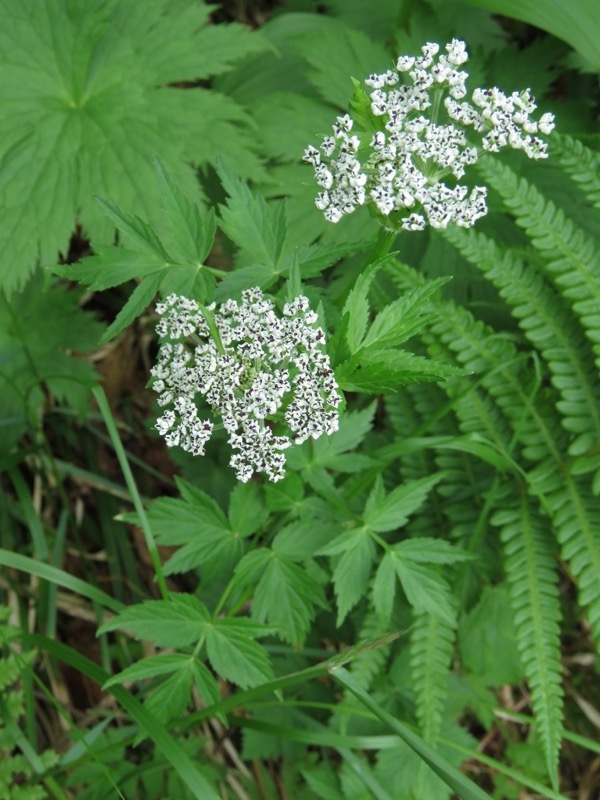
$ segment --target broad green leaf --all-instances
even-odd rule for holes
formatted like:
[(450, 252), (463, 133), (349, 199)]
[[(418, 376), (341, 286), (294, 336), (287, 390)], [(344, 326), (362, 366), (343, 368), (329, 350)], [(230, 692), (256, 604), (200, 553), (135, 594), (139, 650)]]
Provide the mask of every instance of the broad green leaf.
[(219, 676), (244, 688), (256, 686), (273, 678), (273, 673), (267, 653), (261, 645), (254, 641), (254, 637), (269, 633), (269, 629), (244, 619), (218, 619), (206, 628), (206, 645), (208, 657), (212, 666)]
[(154, 642), (158, 647), (182, 647), (194, 644), (205, 634), (210, 620), (210, 615), (204, 606), (193, 595), (171, 595), (168, 600), (153, 600), (129, 607), (99, 628), (98, 635), (123, 628), (132, 633), (137, 639)]
[(384, 498), (381, 494), (381, 490), (376, 483), (373, 492), (377, 498), (377, 502), (372, 500), (366, 504), (363, 520), (366, 526), (376, 532), (384, 532), (394, 530), (406, 524), (410, 515), (420, 508), (431, 490), (439, 481), (442, 476), (438, 474), (408, 482), (397, 487)]
[(224, 232), (240, 249), (252, 265), (268, 266), (276, 269), (279, 263), (286, 235), (285, 207), (283, 203), (268, 206), (263, 196), (250, 190), (246, 183), (237, 176), (221, 161), (218, 166), (219, 176), (228, 195), (226, 205), (220, 206), (220, 216), (219, 225)]
[(135, 215), (126, 212), (121, 209), (111, 200), (96, 196), (96, 202), (102, 211), (114, 224), (130, 245), (135, 245), (137, 249), (150, 255), (165, 260), (170, 259), (160, 240), (150, 225)]
[(333, 580), (335, 593), (337, 598), (338, 612), (337, 622), (338, 626), (342, 623), (349, 611), (366, 593), (371, 573), (372, 564), (375, 554), (375, 546), (367, 529), (363, 527), (354, 529), (341, 535), (328, 545), (321, 549), (317, 554), (334, 556), (341, 554), (334, 562)]
[(271, 265), (257, 264), (244, 267), (240, 267), (232, 271), (225, 275), (218, 285), (215, 292), (215, 300), (218, 302), (223, 302), (230, 298), (240, 297), (242, 291), (249, 288), (258, 287), (264, 290), (269, 289), (279, 278), (284, 272), (276, 269)]
[(485, 680), (486, 686), (499, 686), (505, 684), (517, 684), (523, 676), (523, 669), (517, 646), (513, 619), (508, 592), (504, 586), (484, 587), (481, 598), (475, 607), (461, 619), (458, 634), (458, 641), (462, 662), (468, 670)]
[(600, 20), (596, 0), (575, 0), (567, 4), (559, 0), (546, 0), (542, 3), (531, 0), (467, 0), (470, 4), (486, 9), (491, 12), (523, 21), (542, 29), (567, 42), (583, 56), (600, 73)]
[(60, 265), (53, 267), (53, 272), (70, 280), (81, 282), (88, 286), (91, 291), (100, 291), (117, 286), (127, 281), (155, 273), (164, 269), (164, 260), (155, 255), (115, 246), (107, 248), (97, 255), (86, 258), (75, 264)]
[(391, 616), (395, 594), (396, 582), (396, 575), (393, 556), (386, 554), (383, 558), (375, 574), (372, 591), (372, 597), (373, 605), (378, 616), (384, 624), (388, 624)]
[(312, 446), (312, 462), (331, 469), (339, 469), (347, 463), (344, 457), (348, 452), (353, 450), (361, 444), (371, 429), (376, 408), (374, 401), (362, 410), (347, 412), (341, 415), (338, 430), (330, 436), (322, 437), (314, 442)]
[(303, 561), (311, 559), (332, 537), (339, 529), (339, 523), (323, 520), (301, 512), (300, 518), (290, 523), (281, 529), (274, 538), (272, 548), (279, 554), (292, 560)]
[(145, 706), (149, 712), (163, 722), (180, 717), (190, 701), (193, 675), (193, 659), (189, 657), (185, 663), (181, 663), (178, 669), (173, 672), (155, 688), (151, 692), (146, 699)]
[(454, 626), (456, 617), (455, 604), (447, 581), (432, 569), (412, 561), (402, 559), (396, 553), (394, 548), (393, 557), (395, 569), (407, 599), (416, 611), (434, 614)]
[(182, 498), (160, 498), (153, 502), (147, 512), (148, 520), (158, 543), (168, 546), (180, 546), (179, 550), (173, 554), (165, 564), (165, 574), (171, 574), (201, 568), (203, 581), (209, 582), (219, 575), (226, 574), (241, 556), (243, 551), (242, 542), (243, 531), (232, 529), (226, 517), (214, 500), (199, 489), (178, 478), (177, 482)]
[(267, 508), (272, 511), (284, 511), (286, 512), (298, 509), (304, 496), (304, 485), (302, 479), (294, 472), (288, 472), (282, 480), (274, 484), (270, 483), (265, 486), (265, 495)]
[[(369, 243), (329, 244), (323, 244), (319, 243), (305, 246), (298, 247), (294, 252), (299, 260), (302, 278), (305, 279), (317, 276), (321, 274), (323, 270), (331, 266), (346, 256), (361, 252), (367, 249), (370, 245)], [(287, 259), (283, 261), (286, 263)]]
[(308, 77), (321, 96), (336, 107), (345, 108), (352, 93), (351, 75), (361, 80), (373, 72), (382, 72), (391, 66), (390, 56), (382, 44), (373, 42), (365, 33), (346, 26), (336, 20), (333, 24), (323, 25), (321, 30), (308, 32), (297, 37), (294, 43), (295, 47), (309, 63)]
[[(59, 252), (67, 254), (71, 235), (78, 222), (97, 250), (113, 243), (114, 227), (92, 200), (97, 193), (123, 208), (133, 209), (153, 226), (161, 217), (160, 198), (155, 189), (153, 158), (157, 152), (174, 179), (192, 199), (201, 199), (195, 168), (212, 163), (221, 152), (242, 176), (260, 180), (265, 174), (256, 153), (254, 123), (242, 107), (229, 98), (198, 85), (198, 80), (220, 72), (245, 55), (270, 47), (261, 34), (238, 25), (210, 25), (210, 7), (200, 3), (183, 4), (177, 0), (158, 0), (150, 4), (142, 0), (83, 0), (40, 3), (35, 0), (0, 0), (0, 51), (4, 55), (0, 67), (0, 202), (2, 209), (0, 283), (8, 292), (22, 287), (37, 262), (47, 267), (57, 261)], [(193, 87), (178, 88), (185, 82), (193, 82)]]
[(238, 483), (232, 491), (229, 500), (229, 524), (233, 535), (238, 535), (245, 538), (259, 530), (265, 522), (268, 514), (264, 504), (261, 487), (255, 483)]
[(248, 555), (260, 552), (260, 564), (256, 564), (260, 569), (254, 579), (259, 578), (252, 601), (252, 614), (258, 621), (267, 623), (273, 626), (284, 640), (297, 647), (302, 645), (315, 615), (315, 606), (326, 607), (322, 587), (307, 573), (305, 569), (274, 550), (262, 550)]

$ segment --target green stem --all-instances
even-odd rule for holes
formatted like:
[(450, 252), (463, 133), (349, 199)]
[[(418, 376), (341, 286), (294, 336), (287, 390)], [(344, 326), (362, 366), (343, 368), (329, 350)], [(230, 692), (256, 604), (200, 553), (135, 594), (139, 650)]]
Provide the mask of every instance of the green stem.
[(213, 314), (204, 306), (202, 304), (198, 304), (200, 310), (207, 324), (212, 337), (214, 340), (220, 355), (225, 355), (225, 349), (222, 343), (217, 325), (216, 324)]
[(396, 231), (390, 231), (383, 228), (380, 231), (379, 235), (369, 259), (369, 263), (372, 263), (382, 258), (388, 254), (398, 234)]
[(134, 506), (138, 516), (155, 572), (158, 585), (163, 599), (168, 599), (169, 595), (156, 545), (146, 514), (143, 504), (130, 468), (125, 451), (121, 442), (114, 419), (105, 394), (100, 385), (92, 390), (108, 431), (114, 450), (118, 460)]

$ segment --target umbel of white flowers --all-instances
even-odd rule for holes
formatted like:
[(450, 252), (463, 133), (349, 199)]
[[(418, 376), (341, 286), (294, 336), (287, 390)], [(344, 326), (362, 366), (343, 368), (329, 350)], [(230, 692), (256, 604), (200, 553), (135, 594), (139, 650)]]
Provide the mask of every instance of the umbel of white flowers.
[[(402, 56), (397, 60), (396, 69), (370, 76), (364, 82), (370, 89), (370, 124), (376, 131), (360, 138), (350, 115), (338, 116), (332, 135), (325, 137), (319, 149), (311, 145), (305, 150), (303, 159), (313, 165), (317, 182), (322, 188), (315, 202), (326, 218), (334, 223), (364, 204), (372, 203), (384, 218), (399, 211), (401, 227), (407, 230), (423, 230), (428, 222), (434, 228), (446, 228), (450, 222), (468, 228), (486, 213), (486, 188), (477, 186), (470, 190), (456, 181), (464, 176), (466, 166), (475, 164), (481, 151), (496, 152), (505, 147), (523, 150), (532, 159), (547, 157), (546, 144), (536, 134), (548, 134), (554, 129), (554, 116), (546, 112), (537, 123), (529, 118), (536, 106), (529, 89), (507, 96), (498, 89), (476, 89), (468, 102), (466, 84), (468, 73), (459, 69), (469, 58), (463, 42), (454, 38), (439, 55), (439, 44), (425, 43), (420, 57)], [(440, 124), (438, 117), (443, 108), (450, 122)], [(451, 176), (451, 186), (442, 181), (446, 176)], [(470, 144), (467, 132), (470, 128), (473, 132)], [(397, 227), (392, 217), (388, 226)]]
[(272, 482), (284, 477), (285, 456), (283, 451), (292, 444), (335, 432), (338, 427), (338, 407), (341, 399), (328, 356), (324, 351), (325, 336), (305, 296), (300, 296), (284, 306), (282, 318), (277, 315), (273, 301), (264, 297), (259, 287), (242, 292), (242, 301), (228, 300), (218, 308), (213, 304), (204, 309), (195, 301), (172, 294), (156, 307), (161, 318), (156, 331), (167, 340), (161, 343), (156, 364), (151, 370), (154, 390), (159, 393), (158, 403), (166, 409), (155, 425), (169, 446), (177, 446), (195, 455), (202, 455), (213, 430), (213, 421), (198, 416), (197, 399), (202, 399), (221, 420), (234, 452), (230, 460), (239, 480), (246, 482), (257, 472), (264, 472)]

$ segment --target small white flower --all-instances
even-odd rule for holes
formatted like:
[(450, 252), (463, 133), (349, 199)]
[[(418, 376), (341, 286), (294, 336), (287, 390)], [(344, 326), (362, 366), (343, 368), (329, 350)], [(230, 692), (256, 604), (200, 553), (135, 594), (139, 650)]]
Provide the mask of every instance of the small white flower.
[[(537, 107), (529, 89), (507, 95), (497, 88), (475, 89), (468, 101), (466, 82), (468, 74), (459, 68), (469, 59), (465, 43), (453, 38), (441, 54), (438, 44), (429, 42), (424, 45), (419, 56), (399, 56), (395, 70), (370, 75), (365, 82), (370, 91), (371, 124), (378, 130), (368, 132), (368, 146), (361, 145), (361, 131), (350, 134), (355, 124), (348, 114), (338, 117), (333, 127), (333, 135), (325, 138), (320, 148), (307, 148), (303, 158), (314, 166), (316, 181), (326, 190), (317, 196), (316, 205), (328, 221), (335, 223), (365, 203), (373, 203), (380, 215), (387, 217), (405, 209), (414, 213), (401, 219), (402, 228), (419, 231), (427, 224), (443, 229), (451, 222), (467, 228), (486, 212), (485, 189), (478, 187), (469, 194), (465, 186), (453, 184), (464, 176), (467, 167), (476, 163), (480, 152), (496, 152), (505, 147), (522, 150), (530, 159), (547, 157), (547, 146), (536, 134), (548, 134), (554, 129), (554, 115), (545, 113), (537, 123), (530, 115)], [(441, 96), (447, 120), (431, 119), (430, 109), (440, 107)], [(465, 131), (470, 131), (473, 142), (468, 141)], [(450, 186), (443, 182), (448, 174), (451, 179)]]
[[(255, 472), (264, 472), (272, 482), (284, 477), (285, 457), (282, 452), (295, 442), (337, 430), (337, 407), (342, 400), (324, 348), (325, 336), (307, 299), (301, 295), (284, 306), (282, 318), (277, 315), (272, 301), (264, 297), (260, 289), (254, 288), (242, 292), (242, 303), (230, 299), (219, 307), (210, 306), (219, 341), (214, 340), (199, 304), (186, 298), (172, 295), (156, 307), (162, 318), (159, 324), (164, 336), (176, 339), (192, 318), (198, 322), (191, 334), (201, 342), (192, 349), (181, 342), (161, 344), (156, 365), (151, 369), (154, 389), (162, 393), (163, 405), (171, 405), (156, 422), (156, 429), (170, 447), (177, 446), (194, 455), (202, 455), (213, 430), (213, 421), (198, 417), (198, 399), (202, 400), (222, 421), (234, 453), (230, 461), (239, 480), (248, 481)], [(276, 426), (282, 427), (281, 436), (273, 432)]]

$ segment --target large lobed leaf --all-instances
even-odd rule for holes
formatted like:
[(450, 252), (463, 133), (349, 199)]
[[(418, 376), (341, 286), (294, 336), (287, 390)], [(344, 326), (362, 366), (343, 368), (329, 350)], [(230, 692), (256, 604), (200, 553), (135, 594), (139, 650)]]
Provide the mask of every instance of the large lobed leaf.
[(96, 246), (112, 242), (114, 228), (93, 203), (93, 193), (105, 195), (124, 207), (139, 209), (143, 216), (154, 221), (161, 214), (153, 176), (153, 156), (159, 153), (167, 168), (190, 195), (200, 197), (193, 166), (215, 162), (218, 154), (234, 162), (237, 173), (259, 179), (263, 174), (250, 132), (251, 124), (241, 107), (225, 96), (196, 86), (198, 81), (226, 70), (232, 61), (267, 47), (262, 37), (237, 25), (208, 27), (210, 7), (173, 0), (71, 0), (48, 0), (0, 0), (0, 50), (3, 56), (0, 68), (0, 201), (2, 208), (0, 282), (9, 292), (21, 287), (37, 261), (48, 265), (68, 249), (69, 238), (78, 221)]

